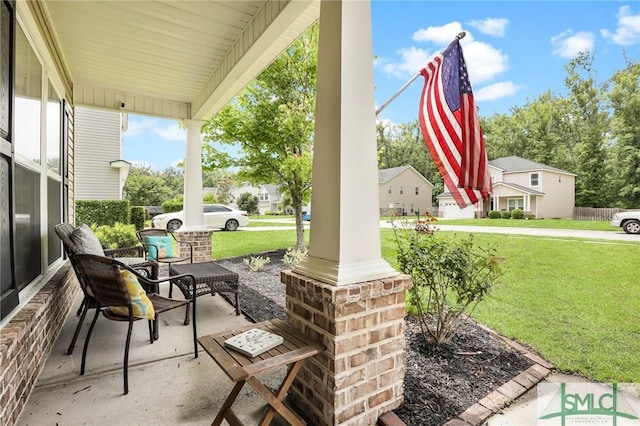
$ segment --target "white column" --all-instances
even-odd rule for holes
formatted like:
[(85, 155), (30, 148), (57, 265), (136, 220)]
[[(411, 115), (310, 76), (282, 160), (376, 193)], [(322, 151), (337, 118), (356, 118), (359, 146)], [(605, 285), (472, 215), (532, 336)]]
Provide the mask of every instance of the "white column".
[(295, 268), (296, 272), (335, 285), (345, 285), (399, 275), (381, 256), (375, 109), (370, 5), (369, 1), (322, 1), (321, 6), (314, 153), (312, 188), (312, 204), (313, 218), (311, 222), (309, 256)]
[(184, 222), (180, 230), (185, 231), (204, 230), (203, 207), (202, 178), (201, 139), (201, 128), (204, 123), (200, 120), (195, 120), (185, 119), (183, 122), (187, 129), (187, 138), (185, 160), (184, 193)]

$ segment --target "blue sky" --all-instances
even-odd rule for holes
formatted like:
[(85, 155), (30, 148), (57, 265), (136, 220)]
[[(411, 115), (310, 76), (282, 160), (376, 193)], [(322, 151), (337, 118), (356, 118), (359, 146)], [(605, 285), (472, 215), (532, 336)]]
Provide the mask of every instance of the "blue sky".
[[(524, 105), (548, 90), (564, 95), (565, 66), (581, 50), (595, 53), (594, 65), (599, 83), (625, 67), (624, 55), (633, 62), (640, 61), (640, 4), (637, 0), (627, 1), (384, 1), (373, 0), (372, 17), (376, 106), (380, 106), (430, 59), (445, 47), (461, 30), (468, 33), (461, 43), (480, 116), (489, 116), (495, 113), (509, 114), (511, 107)], [(184, 158), (186, 136), (176, 121), (129, 115), (129, 130), (123, 135), (123, 159), (137, 164), (144, 163), (159, 171), (174, 165)], [(419, 78), (383, 111), (378, 118), (396, 123), (410, 122), (417, 119), (417, 110), (423, 79)]]

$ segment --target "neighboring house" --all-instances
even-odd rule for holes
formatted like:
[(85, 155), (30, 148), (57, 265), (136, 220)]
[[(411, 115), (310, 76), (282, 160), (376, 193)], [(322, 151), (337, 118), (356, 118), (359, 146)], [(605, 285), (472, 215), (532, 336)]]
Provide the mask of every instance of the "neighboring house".
[(575, 205), (575, 180), (576, 174), (515, 156), (511, 156), (489, 161), (489, 168), (493, 186), (493, 192), (487, 205), (482, 202), (460, 210), (450, 193), (444, 193), (438, 196), (439, 202), (439, 216), (446, 218), (460, 217), (471, 218), (479, 216), (484, 218), (489, 210), (509, 210), (520, 209), (528, 213), (534, 214), (536, 218), (573, 218), (573, 209)]
[[(235, 207), (237, 207), (237, 200), (240, 196), (242, 194), (247, 192), (258, 197), (258, 206), (259, 214), (269, 214), (283, 211), (283, 207), (282, 204), (283, 198), (277, 187), (279, 186), (272, 184), (264, 184), (257, 186), (252, 186), (244, 184), (246, 185), (231, 188), (231, 193), (235, 201), (231, 204)], [(302, 207), (303, 212), (310, 212), (310, 203)], [(293, 214), (293, 211), (287, 211), (286, 214)]]
[(131, 166), (129, 162), (122, 160), (122, 134), (126, 129), (126, 114), (102, 109), (75, 107), (75, 195), (77, 200), (123, 200), (123, 189)]
[(432, 209), (432, 200), (433, 184), (429, 181), (411, 166), (404, 166), (378, 170), (379, 202), (380, 214), (387, 214), (391, 211), (402, 214), (413, 215), (418, 213), (423, 214)]

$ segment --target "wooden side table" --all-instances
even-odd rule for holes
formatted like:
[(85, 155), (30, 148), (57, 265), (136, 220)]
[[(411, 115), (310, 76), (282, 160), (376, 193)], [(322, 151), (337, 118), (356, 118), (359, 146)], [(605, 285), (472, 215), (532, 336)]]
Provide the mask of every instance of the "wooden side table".
[[(236, 329), (198, 338), (199, 343), (235, 384), (212, 424), (216, 426), (221, 424), (223, 419), (227, 420), (230, 425), (243, 425), (236, 414), (232, 411), (231, 407), (243, 386), (246, 382), (255, 389), (266, 401), (270, 406), (259, 424), (268, 425), (277, 412), (292, 425), (305, 425), (306, 423), (283, 403), (283, 399), (306, 358), (316, 355), (325, 349), (323, 345), (308, 338), (292, 327), (281, 320), (275, 319), (269, 321), (253, 324)], [(224, 342), (231, 337), (254, 328), (259, 328), (283, 336), (284, 343), (262, 354), (252, 358), (246, 356), (225, 346)], [(289, 368), (277, 392), (273, 393), (270, 389), (258, 380), (258, 375), (285, 365)]]

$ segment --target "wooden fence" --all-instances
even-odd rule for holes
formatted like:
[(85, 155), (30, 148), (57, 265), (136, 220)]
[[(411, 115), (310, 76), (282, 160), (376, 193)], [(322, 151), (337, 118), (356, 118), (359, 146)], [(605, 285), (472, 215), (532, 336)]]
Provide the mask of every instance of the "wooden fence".
[(579, 207), (574, 207), (573, 216), (573, 220), (598, 221), (610, 221), (615, 213), (626, 211), (630, 209), (609, 208), (601, 208)]

